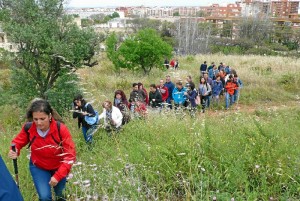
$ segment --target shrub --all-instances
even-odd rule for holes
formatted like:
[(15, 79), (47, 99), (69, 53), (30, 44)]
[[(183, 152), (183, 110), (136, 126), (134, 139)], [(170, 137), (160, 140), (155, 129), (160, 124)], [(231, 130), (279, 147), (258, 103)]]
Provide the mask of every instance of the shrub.
[(269, 55), (276, 56), (277, 54), (277, 53), (273, 51), (268, 48), (263, 46), (264, 47), (252, 48), (250, 49), (245, 52), (245, 54), (260, 55), (266, 55), (271, 56)]
[(280, 78), (278, 82), (285, 90), (297, 92), (295, 91), (299, 90), (299, 84), (300, 80), (299, 76), (300, 76), (299, 74), (295, 75), (297, 74), (293, 74), (287, 73), (289, 74), (283, 74)]

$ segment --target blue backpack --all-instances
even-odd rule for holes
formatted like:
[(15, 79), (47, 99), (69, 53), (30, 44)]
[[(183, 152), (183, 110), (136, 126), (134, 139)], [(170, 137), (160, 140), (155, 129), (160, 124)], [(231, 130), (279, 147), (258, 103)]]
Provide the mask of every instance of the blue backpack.
[[(91, 116), (87, 115), (85, 116), (85, 120), (89, 125), (93, 125), (97, 124), (99, 119), (99, 115), (97, 111), (95, 110), (94, 109), (95, 115), (96, 116)], [(86, 107), (90, 104), (88, 103), (86, 103), (85, 107), (88, 108)]]

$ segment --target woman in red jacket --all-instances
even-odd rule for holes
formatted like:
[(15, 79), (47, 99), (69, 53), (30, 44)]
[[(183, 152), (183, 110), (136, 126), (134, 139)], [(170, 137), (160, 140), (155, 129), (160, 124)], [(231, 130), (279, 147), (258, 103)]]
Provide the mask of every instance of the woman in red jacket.
[(51, 187), (54, 187), (54, 191), (56, 196), (56, 200), (64, 200), (63, 192), (66, 182), (66, 177), (69, 173), (74, 162), (75, 162), (76, 158), (75, 146), (68, 128), (62, 123), (56, 121), (53, 117), (53, 110), (48, 102), (42, 99), (38, 99), (32, 103), (27, 112), (27, 119), (32, 119), (33, 121), (31, 124), (27, 122), (17, 136), (13, 139), (12, 144), (15, 144), (16, 152), (10, 150), (8, 156), (13, 159), (16, 159), (19, 154), (21, 149), (28, 144), (28, 147), (30, 147), (31, 153), (29, 166), (32, 177), (40, 200), (45, 201), (51, 201), (52, 199)]

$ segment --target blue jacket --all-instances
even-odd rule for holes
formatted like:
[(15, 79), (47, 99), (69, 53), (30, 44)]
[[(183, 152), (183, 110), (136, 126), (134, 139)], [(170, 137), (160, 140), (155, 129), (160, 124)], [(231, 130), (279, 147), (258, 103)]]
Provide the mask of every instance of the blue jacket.
[(175, 87), (172, 93), (172, 96), (174, 100), (175, 105), (176, 104), (183, 104), (185, 102), (186, 98), (186, 95), (185, 97), (184, 92), (186, 92), (186, 88), (184, 87), (179, 91), (177, 87)]
[(169, 96), (172, 100), (172, 93), (175, 87), (175, 85), (170, 81), (171, 82), (167, 82), (163, 85), (168, 88)]
[(223, 88), (223, 84), (221, 80), (220, 81), (214, 80), (212, 86), (212, 95), (215, 96), (219, 95), (221, 92)]
[(23, 201), (23, 198), (15, 182), (12, 177), (3, 160), (2, 159), (1, 155), (0, 158), (0, 176), (1, 180), (0, 185), (0, 200), (7, 201)]
[(208, 72), (208, 77), (212, 79), (214, 78), (214, 71), (212, 67)]

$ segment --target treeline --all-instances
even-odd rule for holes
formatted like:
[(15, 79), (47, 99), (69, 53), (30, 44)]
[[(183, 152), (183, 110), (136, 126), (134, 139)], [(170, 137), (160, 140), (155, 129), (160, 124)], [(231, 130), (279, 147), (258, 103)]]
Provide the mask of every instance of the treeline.
[(268, 18), (241, 18), (241, 20), (237, 22), (227, 21), (221, 26), (215, 23), (201, 22), (194, 18), (182, 18), (174, 22), (163, 21), (145, 18), (135, 18), (127, 21), (128, 27), (125, 33), (120, 33), (121, 37), (128, 34), (131, 31), (135, 33), (142, 29), (149, 28), (155, 29), (160, 35), (164, 41), (168, 43), (173, 47), (176, 54), (183, 55), (207, 53), (242, 54), (273, 55), (295, 56), (298, 57), (298, 53), (300, 38), (300, 29), (293, 28), (291, 23), (283, 23), (279, 25)]

